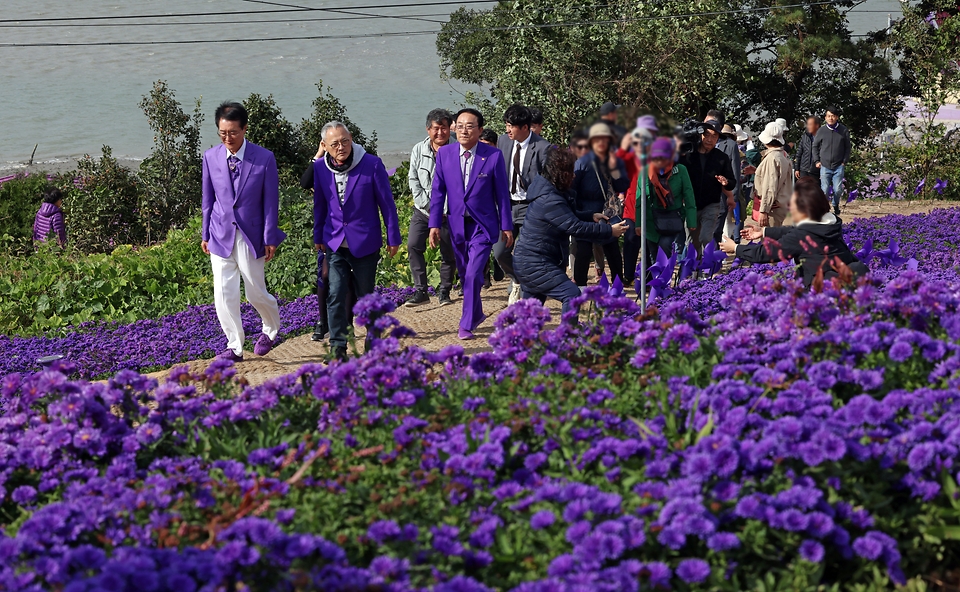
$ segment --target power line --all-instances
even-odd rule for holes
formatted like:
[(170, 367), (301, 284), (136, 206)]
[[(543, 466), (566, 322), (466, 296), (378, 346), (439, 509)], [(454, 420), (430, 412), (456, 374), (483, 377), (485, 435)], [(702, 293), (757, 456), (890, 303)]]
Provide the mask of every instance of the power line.
[[(31, 29), (42, 28), (76, 28), (99, 27), (132, 27), (177, 26), (181, 27), (203, 25), (248, 24), (277, 24), (348, 21), (361, 20), (371, 20), (396, 17), (388, 15), (368, 15), (364, 16), (340, 16), (309, 18), (287, 19), (286, 18), (265, 20), (261, 19), (218, 21), (164, 22), (156, 22), (134, 23), (129, 22), (109, 23), (98, 22), (90, 23), (51, 23), (29, 24), (0, 24), (0, 28), (12, 29), (27, 28)], [(411, 17), (445, 17), (450, 13), (436, 13), (434, 14), (425, 14), (407, 15)]]
[[(370, 15), (366, 13), (340, 9), (329, 8), (328, 11), (338, 13), (361, 16), (376, 16), (382, 18), (390, 18), (404, 20), (410, 20), (428, 22), (441, 24), (445, 21), (440, 21), (415, 17), (406, 15)], [(288, 8), (293, 8), (306, 11), (316, 10), (310, 7), (273, 2), (265, 0), (240, 0), (249, 3), (277, 6)]]
[[(273, 37), (197, 40), (124, 41), (81, 42), (69, 43), (51, 42), (29, 43), (0, 43), (0, 47), (53, 47), (161, 45), (213, 44), (274, 41), (295, 41), (395, 37), (439, 34), (439, 30), (411, 31), (357, 34), (305, 36), (293, 37)], [(622, 24), (632, 22), (721, 15), (728, 14), (742, 14), (754, 12), (765, 12), (789, 8), (837, 4), (839, 0), (824, 0), (815, 2), (749, 9), (714, 11), (669, 15), (661, 15), (603, 20), (520, 25), (463, 29), (462, 32), (499, 32), (532, 29), (565, 28), (570, 27), (612, 24)]]

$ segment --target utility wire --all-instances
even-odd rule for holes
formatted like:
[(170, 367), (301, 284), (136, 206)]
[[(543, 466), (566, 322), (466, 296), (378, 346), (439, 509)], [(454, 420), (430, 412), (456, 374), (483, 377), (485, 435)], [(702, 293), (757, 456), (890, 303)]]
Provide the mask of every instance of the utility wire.
[[(371, 20), (396, 17), (383, 15), (371, 15), (367, 16), (339, 16), (312, 18), (286, 19), (275, 19), (265, 20), (261, 19), (218, 21), (160, 22), (133, 23), (129, 22), (109, 23), (96, 22), (92, 23), (53, 23), (27, 24), (0, 24), (0, 29), (41, 28), (76, 28), (99, 27), (132, 27), (177, 26), (182, 27), (204, 25), (251, 24), (278, 24), (349, 21), (361, 20)], [(450, 13), (438, 13), (434, 14), (424, 14), (408, 15), (408, 17), (447, 17)]]
[(443, 21), (421, 18), (405, 15), (372, 15), (365, 13), (333, 8), (320, 9), (309, 7), (273, 2), (265, 0), (240, 0), (245, 2), (259, 4), (284, 7), (289, 8), (293, 8), (305, 11), (320, 10), (325, 10), (331, 12), (350, 15), (365, 16), (377, 16), (383, 18), (388, 18), (419, 21), (443, 24)]
[[(19, 43), (0, 43), (0, 47), (59, 47), (104, 46), (159, 45), (215, 44), (248, 42), (347, 39), (395, 37), (439, 34), (439, 30), (412, 31), (358, 34), (305, 36), (295, 37), (274, 37), (196, 40), (127, 41), (79, 42), (71, 43), (49, 42)], [(620, 24), (640, 21), (672, 19), (772, 11), (787, 8), (836, 4), (838, 0), (822, 0), (817, 2), (748, 9), (716, 11), (670, 15), (662, 15), (602, 20), (521, 25), (465, 29), (461, 32), (486, 32), (513, 31), (531, 29), (543, 29), (612, 24)]]

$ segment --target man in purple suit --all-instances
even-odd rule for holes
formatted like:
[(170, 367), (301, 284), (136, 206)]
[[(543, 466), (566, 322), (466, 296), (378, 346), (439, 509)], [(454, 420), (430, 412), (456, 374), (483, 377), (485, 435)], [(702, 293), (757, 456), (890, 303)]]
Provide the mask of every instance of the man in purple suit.
[(247, 298), (262, 317), (262, 333), (255, 345), (254, 354), (266, 355), (276, 343), (280, 325), (280, 318), (277, 301), (266, 289), (264, 271), (265, 262), (271, 260), (286, 235), (278, 228), (279, 184), (276, 162), (272, 152), (245, 140), (248, 118), (247, 112), (241, 104), (225, 102), (216, 109), (215, 118), (222, 144), (205, 152), (202, 162), (202, 250), (211, 257), (216, 313), (228, 341), (227, 349), (217, 357), (237, 361), (243, 361), (244, 334), (240, 309), (240, 280), (242, 276)]
[(358, 299), (373, 292), (383, 238), (381, 227), (381, 215), (387, 232), (387, 253), (391, 258), (397, 254), (401, 241), (397, 210), (386, 170), (380, 158), (366, 152), (362, 146), (353, 143), (351, 135), (343, 123), (334, 121), (326, 124), (321, 131), (325, 155), (314, 162), (314, 242), (317, 249), (325, 252), (328, 264), (329, 294), (327, 304), (331, 351), (332, 356), (341, 359), (346, 357), (348, 325), (348, 287), (352, 280)]
[(473, 332), (485, 319), (480, 298), (484, 269), (494, 244), (503, 237), (508, 250), (513, 244), (513, 225), (510, 195), (505, 164), (501, 151), (494, 147), (478, 142), (484, 127), (484, 116), (477, 110), (467, 108), (457, 113), (455, 117), (457, 143), (444, 146), (437, 151), (430, 207), (430, 245), (436, 247), (439, 243), (445, 202), (449, 209), (448, 220), (459, 273), (464, 285), (463, 311), (459, 329), (459, 339), (473, 339)]

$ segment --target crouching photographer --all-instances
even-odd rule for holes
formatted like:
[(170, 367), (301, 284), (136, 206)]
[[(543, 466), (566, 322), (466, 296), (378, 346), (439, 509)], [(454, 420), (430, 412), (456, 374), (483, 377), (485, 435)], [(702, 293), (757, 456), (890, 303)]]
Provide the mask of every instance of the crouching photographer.
[[(679, 162), (685, 166), (689, 174), (697, 207), (697, 229), (691, 233), (698, 254), (702, 254), (704, 246), (712, 240), (723, 208), (724, 190), (732, 191), (736, 186), (736, 178), (730, 158), (716, 147), (720, 138), (721, 126), (715, 121), (700, 122), (688, 120), (679, 131), (681, 156)], [(727, 206), (732, 209), (736, 204), (731, 199)]]

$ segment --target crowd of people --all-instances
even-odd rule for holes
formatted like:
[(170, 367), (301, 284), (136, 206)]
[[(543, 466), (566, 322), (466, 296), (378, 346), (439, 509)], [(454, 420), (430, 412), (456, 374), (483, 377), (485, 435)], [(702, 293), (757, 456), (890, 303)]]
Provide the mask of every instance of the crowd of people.
[[(405, 304), (413, 308), (430, 302), (426, 256), (427, 248), (439, 248), (441, 264), (436, 299), (440, 306), (453, 304), (457, 284), (463, 307), (457, 336), (468, 341), (485, 319), (481, 292), (495, 281), (508, 278), (510, 304), (522, 298), (557, 299), (566, 313), (589, 279), (591, 261), (596, 273), (630, 286), (636, 278), (640, 253), (645, 250), (649, 266), (660, 250), (669, 256), (694, 248), (700, 256), (710, 243), (747, 262), (798, 260), (804, 281), (866, 271), (844, 243), (838, 207), (845, 167), (850, 157), (850, 138), (835, 106), (827, 108), (824, 126), (818, 116), (810, 116), (798, 145), (785, 142), (786, 120), (770, 121), (755, 140), (741, 126), (728, 123), (723, 112), (712, 110), (701, 120), (663, 134), (654, 115), (641, 115), (632, 131), (618, 125), (618, 105), (605, 102), (595, 123), (573, 133), (568, 146), (559, 147), (542, 138), (543, 114), (520, 104), (505, 109), (502, 136), (487, 129), (484, 115), (475, 109), (429, 111), (425, 120), (426, 136), (411, 150), (408, 182), (414, 199), (406, 243), (415, 291)], [(222, 103), (214, 115), (221, 143), (204, 153), (202, 171), (202, 250), (211, 257), (216, 311), (229, 346), (219, 357), (242, 361), (244, 333), (240, 315), (240, 284), (264, 323), (253, 352), (263, 356), (276, 345), (280, 319), (276, 299), (267, 291), (263, 269), (285, 237), (278, 226), (279, 182), (274, 154), (246, 140), (248, 113), (239, 103)], [(329, 340), (332, 357), (345, 357), (354, 303), (373, 291), (383, 243), (389, 256), (397, 254), (402, 241), (398, 212), (384, 163), (355, 142), (345, 124), (333, 120), (322, 127), (319, 151), (302, 176), (301, 185), (313, 193), (320, 313), (314, 341)], [(59, 191), (46, 194), (35, 225), (35, 240), (44, 240), (52, 231), (62, 245), (66, 242)], [(789, 212), (793, 226), (782, 227)], [(646, 228), (639, 224), (645, 209)], [(744, 224), (749, 210), (753, 224)]]

